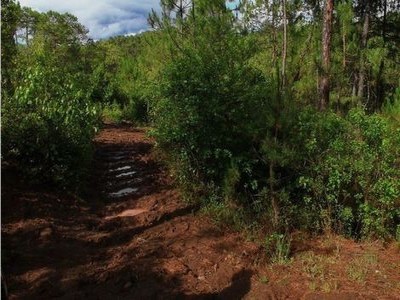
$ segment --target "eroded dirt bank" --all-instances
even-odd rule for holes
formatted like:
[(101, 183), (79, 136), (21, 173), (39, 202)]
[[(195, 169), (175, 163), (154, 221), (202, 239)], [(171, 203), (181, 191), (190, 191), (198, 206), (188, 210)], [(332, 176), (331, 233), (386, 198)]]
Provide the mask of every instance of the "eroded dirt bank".
[[(151, 156), (152, 141), (145, 137), (145, 130), (121, 126), (107, 125), (95, 140), (96, 153), (88, 192), (84, 199), (79, 199), (65, 191), (25, 188), (12, 173), (3, 172), (2, 202), (2, 271), (6, 278), (10, 299), (47, 299), (51, 298), (74, 299), (258, 299), (355, 299), (376, 298), (395, 299), (400, 291), (400, 273), (400, 255), (394, 247), (384, 247), (379, 244), (371, 244), (367, 251), (358, 244), (344, 240), (299, 242), (294, 245), (295, 261), (282, 266), (266, 266), (262, 263), (263, 251), (257, 244), (246, 241), (240, 234), (219, 228), (208, 218), (195, 213), (197, 208), (181, 201), (179, 193), (174, 189), (166, 172)], [(365, 253), (373, 265), (373, 274), (368, 269), (359, 282), (348, 279), (346, 268), (358, 254), (363, 259)]]

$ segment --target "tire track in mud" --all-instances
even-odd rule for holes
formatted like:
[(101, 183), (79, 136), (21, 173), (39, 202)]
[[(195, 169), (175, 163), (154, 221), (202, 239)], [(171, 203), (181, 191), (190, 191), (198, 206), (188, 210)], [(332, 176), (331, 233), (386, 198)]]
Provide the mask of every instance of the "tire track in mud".
[[(231, 233), (224, 235), (223, 231), (211, 224), (209, 220), (192, 214), (200, 207), (183, 203), (178, 193), (170, 184), (168, 175), (151, 157), (152, 142), (146, 138), (144, 133), (134, 129), (108, 128), (97, 139), (97, 157), (100, 174), (99, 180), (107, 187), (102, 193), (106, 203), (103, 209), (105, 221), (100, 223), (98, 229), (113, 233), (101, 238), (98, 242), (103, 247), (107, 247), (114, 257), (103, 278), (104, 282), (113, 282), (116, 277), (124, 278), (113, 285), (119, 286), (122, 298), (141, 299), (194, 298), (198, 299), (219, 298), (239, 299), (247, 293), (250, 287), (250, 279), (253, 274), (250, 267), (252, 258), (249, 253), (256, 253), (259, 249), (253, 245), (241, 245), (239, 235)], [(123, 195), (124, 190), (129, 192)]]
[[(178, 194), (167, 181), (168, 177), (160, 165), (151, 158), (152, 142), (147, 138), (142, 130), (125, 128), (122, 135), (119, 127), (114, 135), (115, 128), (111, 127), (104, 130), (96, 141), (96, 175), (97, 181), (93, 186), (103, 186), (100, 197), (104, 202), (103, 212), (104, 220), (99, 224), (98, 229), (115, 232), (99, 241), (102, 245), (111, 246), (115, 244), (128, 242), (133, 236), (140, 234), (150, 228), (171, 220), (177, 217), (192, 213), (197, 210), (198, 206), (185, 204), (180, 201)], [(129, 136), (126, 131), (131, 132)]]
[(153, 143), (146, 135), (144, 129), (137, 129), (127, 126), (106, 125), (94, 141), (95, 154), (88, 191), (84, 201), (61, 192), (23, 191), (16, 189), (5, 196), (10, 202), (8, 211), (12, 211), (12, 206), (25, 207), (27, 203), (35, 203), (34, 209), (30, 208), (30, 216), (11, 216), (4, 227), (3, 235), (10, 254), (5, 261), (11, 299), (48, 299), (52, 298), (73, 299), (239, 299), (249, 291), (253, 275), (252, 264), (259, 254), (259, 247), (243, 241), (239, 234), (220, 229), (205, 217), (193, 213), (199, 208), (183, 202), (178, 192), (171, 183), (170, 177), (151, 154)]

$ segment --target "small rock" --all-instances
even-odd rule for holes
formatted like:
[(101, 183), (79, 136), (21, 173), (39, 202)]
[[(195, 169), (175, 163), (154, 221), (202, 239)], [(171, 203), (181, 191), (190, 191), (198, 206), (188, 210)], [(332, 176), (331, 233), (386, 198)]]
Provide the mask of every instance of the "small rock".
[(205, 276), (198, 276), (198, 280), (203, 281), (205, 280)]

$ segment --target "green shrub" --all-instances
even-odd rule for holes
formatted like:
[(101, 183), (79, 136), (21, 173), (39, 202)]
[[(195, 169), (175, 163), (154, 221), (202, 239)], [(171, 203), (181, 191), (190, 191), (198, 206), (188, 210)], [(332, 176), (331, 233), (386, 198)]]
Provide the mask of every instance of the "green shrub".
[[(252, 159), (254, 143), (263, 126), (263, 115), (259, 113), (267, 106), (266, 99), (269, 94), (268, 89), (269, 84), (261, 74), (247, 64), (247, 60), (251, 55), (251, 46), (250, 42), (231, 33), (225, 39), (215, 43), (208, 41), (214, 39), (213, 33), (208, 32), (209, 36), (205, 34), (197, 37), (196, 44), (208, 46), (195, 48), (190, 44), (181, 46), (185, 48), (184, 54), (179, 54), (164, 70), (162, 80), (157, 83), (160, 90), (161, 99), (156, 103), (154, 110), (154, 121), (155, 129), (153, 133), (157, 140), (158, 146), (166, 152), (179, 171), (178, 178), (182, 185), (190, 185), (194, 183), (198, 187), (216, 186), (220, 187), (228, 182), (226, 176), (233, 176), (227, 171), (234, 163), (242, 173), (251, 172)], [(248, 176), (237, 174), (237, 180), (246, 181)], [(196, 190), (197, 193), (207, 193), (207, 188), (202, 191)], [(228, 189), (236, 189), (235, 185)], [(237, 187), (243, 184), (238, 182)]]
[(399, 222), (400, 204), (400, 135), (398, 130), (393, 130), (386, 118), (377, 114), (367, 116), (362, 110), (354, 109), (345, 117), (341, 117), (333, 113), (320, 114), (313, 112), (303, 112), (299, 118), (298, 129), (295, 133), (293, 143), (301, 146), (298, 150), (299, 159), (296, 168), (291, 171), (297, 173), (298, 188), (296, 193), (302, 195), (303, 207), (309, 211), (322, 227), (322, 222), (328, 218), (331, 229), (347, 233), (357, 237), (367, 237), (372, 235), (383, 237), (394, 235), (395, 224)]
[(148, 110), (149, 110), (148, 103), (144, 100), (140, 98), (134, 98), (123, 108), (122, 115), (123, 119), (131, 121), (137, 124), (142, 125), (147, 124), (149, 121)]
[[(279, 232), (301, 227), (317, 232), (331, 230), (358, 238), (377, 236), (385, 238), (393, 236), (400, 219), (400, 133), (388, 118), (380, 114), (366, 115), (361, 109), (352, 109), (344, 116), (331, 112), (322, 113), (302, 106), (291, 100), (291, 89), (282, 90), (277, 69), (271, 68), (271, 72), (261, 72), (252, 62), (254, 53), (252, 37), (238, 36), (227, 21), (222, 18), (215, 27), (213, 14), (204, 17), (198, 16), (195, 21), (199, 34), (180, 40), (179, 51), (171, 50), (174, 55), (161, 72), (161, 78), (153, 84), (154, 93), (158, 98), (153, 101), (154, 135), (158, 146), (166, 155), (177, 179), (185, 194), (214, 201), (218, 217), (224, 219), (232, 217), (224, 203), (233, 203), (243, 211), (246, 217), (261, 221)], [(203, 22), (207, 23), (207, 31), (201, 32)]]
[(129, 103), (125, 105), (121, 105), (115, 102), (108, 104), (103, 105), (102, 113), (102, 117), (104, 121), (108, 122), (112, 122), (118, 124), (125, 120), (132, 122), (136, 124), (143, 125), (148, 123), (148, 110), (147, 103), (140, 99), (134, 99)]
[(111, 122), (116, 123), (118, 124), (122, 122), (123, 118), (123, 110), (120, 105), (115, 102), (111, 103), (113, 104), (108, 104), (104, 105), (102, 112), (102, 118), (107, 122)]
[(275, 263), (282, 264), (289, 262), (290, 248), (291, 244), (291, 240), (289, 236), (284, 234), (274, 233), (266, 237), (264, 245), (268, 257), (270, 257), (271, 261)]
[(383, 105), (382, 110), (383, 114), (389, 118), (393, 123), (395, 127), (399, 128), (400, 126), (400, 86), (395, 89), (394, 94), (390, 96), (392, 97), (388, 97), (385, 104)]
[(22, 173), (30, 179), (37, 182), (49, 181), (64, 184), (77, 182), (85, 174), (87, 165), (91, 156), (91, 140), (97, 130), (98, 118), (98, 110), (83, 91), (77, 86), (78, 79), (68, 75), (57, 73), (57, 69), (47, 69), (37, 66), (26, 70), (13, 96), (7, 99), (3, 99), (2, 108), (2, 153), (5, 160), (15, 161)]

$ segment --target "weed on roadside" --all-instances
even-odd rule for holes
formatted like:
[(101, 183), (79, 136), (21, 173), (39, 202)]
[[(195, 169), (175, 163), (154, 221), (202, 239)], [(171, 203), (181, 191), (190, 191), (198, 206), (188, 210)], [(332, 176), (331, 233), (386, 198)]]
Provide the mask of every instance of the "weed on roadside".
[(367, 253), (359, 257), (357, 257), (351, 262), (347, 268), (347, 274), (350, 279), (364, 285), (365, 283), (366, 278), (371, 271), (377, 264), (377, 255), (373, 253)]
[(260, 283), (264, 284), (268, 284), (269, 282), (269, 278), (268, 277), (264, 275), (264, 276), (259, 277), (259, 279)]
[(270, 258), (273, 263), (282, 264), (287, 264), (291, 262), (290, 255), (291, 240), (290, 236), (283, 234), (274, 233), (266, 237), (264, 244), (265, 249), (268, 257)]
[(330, 267), (336, 263), (336, 259), (333, 257), (329, 257), (315, 254), (312, 252), (306, 252), (301, 255), (300, 259), (302, 266), (303, 271), (309, 279), (309, 286), (310, 290), (314, 291), (318, 291), (329, 292), (337, 290), (338, 286), (338, 282), (334, 279), (334, 275)]

